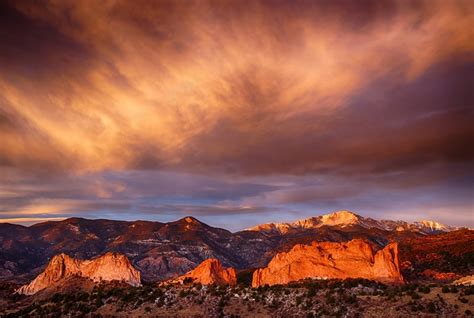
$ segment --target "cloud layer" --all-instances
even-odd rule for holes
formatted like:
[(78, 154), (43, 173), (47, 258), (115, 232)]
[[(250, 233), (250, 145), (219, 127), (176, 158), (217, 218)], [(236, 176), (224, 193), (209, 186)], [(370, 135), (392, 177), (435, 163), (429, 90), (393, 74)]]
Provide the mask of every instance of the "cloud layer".
[[(473, 133), (474, 31), (474, 7), (471, 1), (363, 1), (352, 3), (344, 1), (158, 1), (15, 1), (1, 4), (0, 35), (0, 170), (3, 178), (0, 210), (4, 218), (16, 218), (26, 206), (40, 214), (37, 202), (51, 206), (40, 213), (104, 215), (103, 209), (116, 217), (138, 210), (154, 215), (178, 215), (183, 211), (199, 214), (272, 214), (310, 213), (308, 206), (330, 208), (331, 203), (358, 205), (362, 211), (391, 210), (400, 200), (416, 193), (427, 196), (437, 193), (436, 203), (472, 226), (472, 192)], [(400, 206), (404, 211), (427, 208), (427, 201)], [(219, 187), (218, 195), (197, 189), (208, 187)], [(155, 188), (143, 184), (149, 175)], [(53, 188), (46, 191), (39, 181)], [(167, 204), (171, 191), (176, 197)], [(367, 196), (357, 202), (350, 198)]]

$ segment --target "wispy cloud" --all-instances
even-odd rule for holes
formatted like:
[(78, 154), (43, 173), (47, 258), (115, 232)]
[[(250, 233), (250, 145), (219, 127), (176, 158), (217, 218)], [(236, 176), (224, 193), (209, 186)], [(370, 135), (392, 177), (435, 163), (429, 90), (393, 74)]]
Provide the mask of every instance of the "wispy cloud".
[[(47, 205), (52, 201), (65, 215), (85, 213), (99, 202), (118, 215), (139, 207), (158, 206), (171, 210), (170, 197), (178, 215), (187, 206), (192, 213), (231, 213), (248, 204), (260, 211), (282, 207), (291, 210), (293, 204), (335, 202), (357, 198), (378, 187), (399, 193), (406, 189), (426, 189), (427, 183), (444, 190), (456, 179), (456, 189), (472, 187), (472, 127), (474, 98), (470, 85), (474, 80), (474, 6), (472, 1), (360, 1), (352, 3), (345, 1), (188, 1), (184, 2), (114, 1), (15, 1), (1, 3), (0, 34), (0, 211), (10, 218), (30, 209), (39, 213), (57, 213)], [(376, 201), (396, 204), (389, 194)], [(374, 177), (371, 182), (360, 182), (360, 176)], [(439, 197), (439, 202), (450, 202), (450, 195)], [(219, 208), (224, 203), (234, 207), (229, 210)]]

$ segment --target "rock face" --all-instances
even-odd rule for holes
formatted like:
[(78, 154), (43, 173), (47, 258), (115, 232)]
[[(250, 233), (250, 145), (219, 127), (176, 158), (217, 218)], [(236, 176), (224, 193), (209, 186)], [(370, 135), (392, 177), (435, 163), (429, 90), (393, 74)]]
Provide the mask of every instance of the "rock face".
[(353, 278), (364, 278), (386, 282), (399, 283), (403, 281), (399, 268), (397, 243), (392, 243), (375, 253), (367, 242), (359, 239), (355, 239), (346, 243), (326, 242), (313, 242), (309, 245), (296, 244), (288, 253), (279, 253), (272, 259), (266, 268), (256, 270), (253, 275), (252, 286), (256, 287), (264, 285), (284, 284), (306, 278), (338, 279)]
[(46, 288), (57, 284), (69, 277), (74, 276), (89, 278), (96, 282), (118, 280), (133, 286), (140, 286), (140, 272), (133, 268), (127, 257), (121, 254), (113, 253), (109, 252), (102, 256), (91, 260), (81, 260), (72, 258), (67, 255), (62, 253), (53, 257), (44, 271), (35, 278), (30, 284), (23, 286), (16, 291), (21, 294), (31, 295)]
[(169, 282), (172, 283), (182, 283), (189, 279), (190, 281), (203, 284), (204, 285), (216, 284), (221, 285), (229, 285), (233, 286), (236, 285), (236, 272), (234, 268), (230, 268), (224, 269), (221, 264), (219, 260), (215, 259), (208, 259), (203, 261), (200, 265), (193, 270)]
[(459, 279), (453, 282), (456, 285), (473, 286), (474, 284), (474, 275), (469, 275), (471, 276), (466, 276)]

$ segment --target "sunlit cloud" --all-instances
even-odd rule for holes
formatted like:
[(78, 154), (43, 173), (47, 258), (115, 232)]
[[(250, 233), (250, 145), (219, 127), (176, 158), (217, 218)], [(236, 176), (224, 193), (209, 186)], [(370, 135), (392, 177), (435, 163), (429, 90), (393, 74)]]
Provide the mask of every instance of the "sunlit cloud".
[[(472, 140), (474, 61), (474, 6), (470, 0), (409, 2), (397, 1), (310, 1), (186, 1), (162, 2), (134, 1), (14, 1), (2, 4), (0, 44), (0, 213), (11, 220), (17, 215), (40, 214), (130, 216), (139, 209), (153, 215), (193, 213), (205, 215), (253, 214), (298, 210), (310, 215), (309, 205), (332, 210), (330, 204), (350, 204), (375, 213), (366, 198), (378, 188), (384, 188), (372, 206), (398, 204), (390, 192), (440, 191), (447, 188), (466, 189), (473, 185), (472, 167), (474, 155)], [(460, 220), (467, 220), (469, 199), (463, 195)], [(439, 196), (437, 203), (452, 204), (452, 193)]]

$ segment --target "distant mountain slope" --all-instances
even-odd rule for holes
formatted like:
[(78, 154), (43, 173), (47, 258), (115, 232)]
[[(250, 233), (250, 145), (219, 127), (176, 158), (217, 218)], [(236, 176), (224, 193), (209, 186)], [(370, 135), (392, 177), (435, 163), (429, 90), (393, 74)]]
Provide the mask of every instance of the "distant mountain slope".
[(402, 272), (406, 278), (420, 278), (427, 274), (434, 274), (439, 273), (441, 278), (445, 273), (452, 273), (461, 276), (470, 275), (474, 274), (474, 230), (460, 229), (460, 230), (415, 238), (405, 240), (400, 243), (400, 255)]
[(61, 221), (46, 222), (27, 227), (11, 224), (0, 224), (0, 277), (8, 277), (24, 274), (36, 274), (55, 254), (66, 253), (76, 258), (89, 259), (109, 251), (122, 253), (127, 256), (142, 273), (142, 277), (146, 280), (163, 279), (186, 273), (208, 258), (217, 258), (226, 266), (242, 268), (249, 266), (263, 254), (275, 247), (275, 240), (267, 239), (263, 234), (253, 233), (241, 235), (232, 233), (226, 230), (209, 226), (191, 217), (186, 217), (177, 221), (167, 223), (140, 221), (134, 222), (72, 218)]
[(380, 221), (370, 218), (366, 218), (349, 211), (338, 211), (333, 213), (296, 221), (292, 223), (270, 223), (260, 225), (247, 229), (251, 231), (257, 231), (269, 234), (283, 235), (303, 230), (316, 229), (325, 226), (330, 226), (347, 227), (357, 225), (369, 229), (373, 228), (390, 231), (416, 231), (428, 234), (451, 231), (457, 229), (439, 223), (434, 221), (428, 221), (424, 220), (419, 222), (409, 223), (402, 221), (380, 220)]
[(144, 280), (166, 279), (178, 276), (190, 271), (206, 259), (215, 258), (221, 261), (224, 266), (240, 269), (266, 266), (275, 253), (288, 251), (297, 243), (308, 244), (313, 241), (323, 241), (342, 242), (357, 238), (366, 240), (377, 250), (384, 246), (389, 242), (420, 238), (435, 233), (452, 230), (451, 228), (432, 223), (418, 223), (410, 224), (399, 221), (379, 221), (363, 217), (347, 211), (342, 211), (288, 224), (261, 225), (252, 229), (233, 233), (226, 230), (209, 226), (192, 217), (186, 217), (177, 221), (167, 223), (144, 221), (133, 221), (93, 220), (78, 218), (72, 218), (61, 221), (53, 221), (41, 223), (28, 227), (12, 224), (0, 223), (0, 278), (15, 277), (26, 274), (29, 280), (42, 269), (54, 255), (65, 253), (75, 258), (90, 259), (108, 252), (117, 252), (126, 255), (141, 273)]

